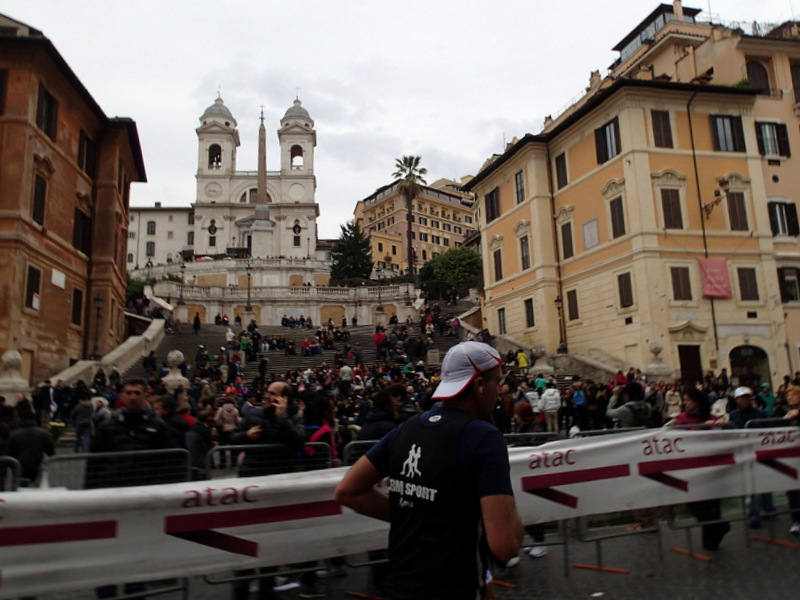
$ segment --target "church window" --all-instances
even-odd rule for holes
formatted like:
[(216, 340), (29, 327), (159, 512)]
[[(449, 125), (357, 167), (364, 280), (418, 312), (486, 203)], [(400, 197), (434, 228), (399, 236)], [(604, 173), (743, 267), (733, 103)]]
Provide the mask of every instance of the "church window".
[(303, 151), (302, 147), (298, 145), (291, 146), (290, 154), (292, 166), (292, 170), (299, 170), (303, 168), (304, 160)]
[(299, 247), (301, 244), (301, 240), (300, 236), (294, 236), (293, 239), (293, 246), (295, 247)]
[(208, 154), (208, 167), (213, 169), (217, 169), (221, 168), (222, 162), (222, 154), (221, 147), (217, 144), (213, 144), (209, 147)]
[(214, 236), (209, 236), (209, 241), (208, 243), (209, 247), (215, 247), (216, 245), (216, 237)]
[(255, 204), (257, 200), (257, 188), (253, 188), (244, 192), (240, 198), (240, 203), (248, 203)]

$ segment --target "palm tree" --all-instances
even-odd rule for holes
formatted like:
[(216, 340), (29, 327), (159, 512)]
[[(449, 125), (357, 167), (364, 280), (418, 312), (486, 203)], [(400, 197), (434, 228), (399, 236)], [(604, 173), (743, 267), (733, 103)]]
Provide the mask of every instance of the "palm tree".
[(398, 186), (399, 191), (406, 201), (407, 219), (407, 243), (408, 277), (409, 283), (414, 284), (413, 263), (412, 220), (412, 202), (420, 194), (420, 184), (425, 185), (426, 181), (422, 176), (427, 174), (427, 169), (420, 167), (421, 156), (406, 155), (396, 160), (395, 165), (396, 170), (391, 176), (401, 180)]

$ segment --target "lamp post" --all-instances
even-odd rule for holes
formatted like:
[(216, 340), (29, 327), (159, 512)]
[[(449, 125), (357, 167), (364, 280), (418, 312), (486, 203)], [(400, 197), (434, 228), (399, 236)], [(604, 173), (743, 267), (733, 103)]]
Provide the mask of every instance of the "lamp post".
[(378, 277), (378, 296), (379, 304), (377, 308), (377, 313), (383, 313), (382, 298), (381, 294), (382, 290), (381, 289), (382, 283), (381, 283), (383, 271), (380, 269), (376, 269), (376, 273)]
[(246, 312), (252, 312), (251, 297), (251, 280), (252, 268), (251, 263), (248, 259), (246, 266), (247, 280), (247, 302), (245, 308)]
[(564, 354), (568, 352), (564, 337), (563, 301), (559, 295), (553, 300), (558, 312), (559, 334), (559, 345), (557, 351), (560, 354)]
[(94, 338), (94, 346), (92, 354), (90, 357), (93, 360), (97, 361), (101, 359), (101, 356), (99, 352), (99, 333), (101, 310), (103, 303), (103, 298), (99, 294), (94, 299), (94, 304), (96, 311), (96, 322)]
[(180, 288), (180, 295), (179, 300), (177, 304), (180, 305), (185, 305), (184, 299), (184, 295), (185, 273), (186, 267), (183, 262), (180, 266), (181, 277)]

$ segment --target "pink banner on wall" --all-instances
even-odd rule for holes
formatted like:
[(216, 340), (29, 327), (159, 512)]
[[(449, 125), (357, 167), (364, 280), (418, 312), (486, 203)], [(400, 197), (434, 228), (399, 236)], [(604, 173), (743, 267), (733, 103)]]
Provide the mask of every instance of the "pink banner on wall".
[(700, 268), (703, 287), (703, 296), (709, 298), (732, 298), (732, 292), (727, 265), (726, 259), (699, 259)]

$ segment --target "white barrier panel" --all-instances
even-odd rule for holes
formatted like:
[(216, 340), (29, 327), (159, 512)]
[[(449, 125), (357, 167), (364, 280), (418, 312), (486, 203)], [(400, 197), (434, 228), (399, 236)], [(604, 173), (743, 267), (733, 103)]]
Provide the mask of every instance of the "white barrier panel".
[[(333, 492), (346, 468), (287, 475), (86, 491), (23, 491), (0, 494), (0, 599), (89, 588), (99, 585), (205, 574), (227, 569), (284, 564), (381, 548), (385, 543), (388, 525), (341, 508), (333, 501)], [(681, 503), (707, 498), (747, 495), (757, 491), (777, 491), (799, 488), (800, 429), (789, 428), (764, 430), (700, 431), (654, 430), (555, 442), (532, 448), (511, 448), (510, 454), (517, 504), (525, 524), (628, 509)]]

